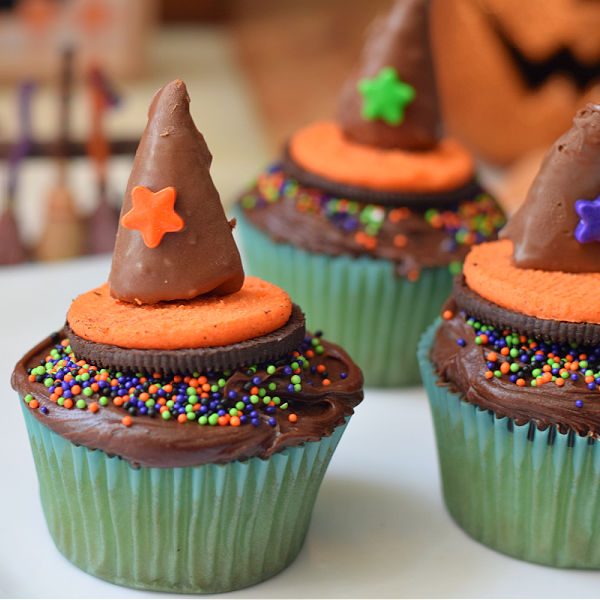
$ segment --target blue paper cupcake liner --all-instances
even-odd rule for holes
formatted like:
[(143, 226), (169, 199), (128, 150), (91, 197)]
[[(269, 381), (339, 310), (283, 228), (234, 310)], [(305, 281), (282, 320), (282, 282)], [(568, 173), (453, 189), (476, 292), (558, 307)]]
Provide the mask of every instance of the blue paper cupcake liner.
[(82, 570), (118, 585), (158, 591), (186, 593), (215, 593), (247, 587), (273, 576), (292, 562), (301, 548), (309, 525), (313, 507), (323, 476), (346, 425), (336, 428), (331, 436), (295, 447), (287, 448), (265, 460), (256, 458), (219, 465), (213, 464), (181, 468), (132, 468), (128, 462), (100, 451), (74, 445), (36, 420), (22, 404), (39, 482), (41, 502), (51, 536), (60, 552)]
[(342, 346), (362, 369), (366, 385), (383, 387), (416, 385), (421, 381), (416, 354), (417, 345), (420, 335), (436, 316), (452, 289), (452, 275), (447, 266), (422, 269), (418, 282), (395, 275), (393, 261), (365, 256), (354, 258), (348, 255), (332, 256), (312, 252), (284, 243), (277, 243), (249, 222), (238, 209), (237, 218), (247, 272), (271, 282), (286, 290), (297, 304), (301, 305), (307, 317), (307, 326), (312, 332), (322, 330), (328, 339)]
[(497, 418), (494, 413), (463, 401), (445, 385), (440, 385), (429, 355), (434, 336), (439, 324), (439, 319), (426, 331), (419, 344), (418, 355), (423, 379), (428, 395), (435, 428), (444, 498), (447, 507), (455, 522), (475, 539), (491, 548), (520, 559), (552, 566), (592, 569), (600, 568), (600, 446), (594, 439), (579, 436), (573, 431), (563, 435), (554, 427), (538, 430), (533, 422), (518, 426), (509, 417)]

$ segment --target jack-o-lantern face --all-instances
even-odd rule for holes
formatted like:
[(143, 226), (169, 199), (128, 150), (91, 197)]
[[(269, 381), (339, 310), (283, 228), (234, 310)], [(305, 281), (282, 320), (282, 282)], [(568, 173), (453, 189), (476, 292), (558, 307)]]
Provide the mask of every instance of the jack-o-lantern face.
[(588, 101), (600, 102), (600, 0), (435, 0), (432, 20), (437, 74), (446, 122), (450, 131), (461, 138), (485, 159), (497, 163), (508, 163), (536, 147), (549, 145), (568, 128), (574, 113)]

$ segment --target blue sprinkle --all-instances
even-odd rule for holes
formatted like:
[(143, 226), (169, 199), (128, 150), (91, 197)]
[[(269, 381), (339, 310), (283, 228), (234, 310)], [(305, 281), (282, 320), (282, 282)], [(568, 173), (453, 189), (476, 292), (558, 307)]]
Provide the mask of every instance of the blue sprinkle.
[(577, 406), (579, 408), (583, 407), (583, 401), (579, 399), (575, 401), (575, 406)]
[(457, 344), (462, 347), (466, 346), (466, 342), (463, 338), (459, 338), (458, 340), (457, 338)]
[(348, 375), (346, 372), (341, 372), (340, 374), (340, 378), (342, 379), (346, 379)]
[(275, 426), (277, 422), (275, 418), (271, 417), (270, 417), (267, 422), (269, 425), (274, 426)]

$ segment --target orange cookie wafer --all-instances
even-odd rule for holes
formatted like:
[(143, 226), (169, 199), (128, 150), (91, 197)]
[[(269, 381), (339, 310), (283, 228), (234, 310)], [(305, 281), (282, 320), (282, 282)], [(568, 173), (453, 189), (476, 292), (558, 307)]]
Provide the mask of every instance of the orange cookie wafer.
[(466, 257), (463, 272), (468, 287), (484, 298), (502, 307), (537, 318), (574, 323), (600, 323), (600, 304), (598, 300), (600, 293), (600, 273), (570, 273), (517, 268), (512, 264), (513, 244), (509, 239), (481, 244), (474, 247)]
[(410, 152), (397, 149), (385, 149), (359, 144), (348, 139), (336, 122), (321, 121), (312, 124), (296, 132), (289, 142), (289, 152), (292, 159), (301, 167), (323, 177), (337, 182), (381, 191), (442, 192), (465, 185), (473, 178), (474, 164), (472, 156), (458, 141), (448, 138), (443, 138), (434, 149), (420, 152)]
[(68, 311), (67, 320), (70, 327), (79, 336), (90, 341), (127, 348), (144, 349), (158, 349), (199, 348), (228, 345), (265, 335), (283, 326), (290, 319), (292, 303), (287, 293), (274, 285), (254, 277), (246, 277), (242, 290), (226, 296), (202, 296), (186, 301), (176, 301), (141, 306), (116, 300), (110, 296), (108, 283), (77, 297)]

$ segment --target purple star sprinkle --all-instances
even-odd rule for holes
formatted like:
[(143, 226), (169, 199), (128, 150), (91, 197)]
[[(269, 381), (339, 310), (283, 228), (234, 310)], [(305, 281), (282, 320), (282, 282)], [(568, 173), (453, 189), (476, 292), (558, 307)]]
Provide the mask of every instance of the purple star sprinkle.
[(600, 241), (600, 195), (595, 200), (577, 200), (574, 206), (575, 210), (580, 218), (575, 230), (575, 238), (580, 243), (586, 243), (594, 241)]

